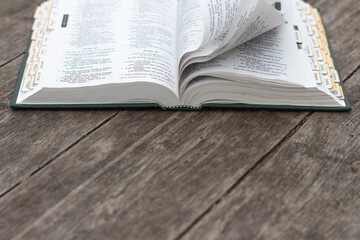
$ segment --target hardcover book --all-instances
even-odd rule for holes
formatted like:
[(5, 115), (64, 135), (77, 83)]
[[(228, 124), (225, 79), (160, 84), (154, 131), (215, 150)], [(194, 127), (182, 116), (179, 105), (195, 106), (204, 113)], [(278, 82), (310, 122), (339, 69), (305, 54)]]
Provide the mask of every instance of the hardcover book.
[(342, 80), (339, 74), (319, 11), (308, 3), (298, 0), (137, 0), (130, 1), (119, 0), (51, 0), (43, 3), (36, 9), (31, 37), (18, 80), (11, 107), (24, 109), (59, 108), (117, 108), (160, 107), (164, 109), (200, 109), (204, 107), (225, 108), (244, 108), (347, 111), (351, 109)]

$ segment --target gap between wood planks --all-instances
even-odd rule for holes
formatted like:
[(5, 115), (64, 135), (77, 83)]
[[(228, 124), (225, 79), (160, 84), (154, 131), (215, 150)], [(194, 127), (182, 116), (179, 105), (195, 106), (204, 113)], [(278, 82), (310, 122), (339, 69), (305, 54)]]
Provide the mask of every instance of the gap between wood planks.
[[(4, 99), (12, 98), (13, 92), (7, 92), (9, 93), (2, 95), (4, 96), (0, 96), (0, 110), (2, 110), (9, 107), (8, 105), (3, 103)], [(24, 51), (23, 53), (22, 53), (1, 65), (0, 64), (0, 69), (6, 66), (14, 61), (18, 60), (19, 58), (24, 57), (25, 53)], [(15, 76), (14, 81), (17, 81), (18, 77), (16, 77)], [(15, 90), (15, 86), (14, 84), (14, 88)], [(1, 198), (1, 193), (0, 196)], [(13, 80), (12, 78), (11, 80)]]
[[(303, 118), (301, 122), (292, 129), (286, 136), (258, 161), (237, 180), (234, 185), (233, 185), (218, 199), (207, 209), (186, 228), (176, 239), (180, 239), (202, 219), (206, 214), (210, 212), (213, 207), (221, 202), (221, 200), (229, 194), (235, 188), (254, 170), (273, 152), (277, 149), (288, 139), (292, 137), (296, 133), (299, 128), (305, 124), (308, 119), (312, 116), (314, 112), (311, 112)], [(89, 136), (94, 132), (99, 129), (119, 114), (119, 112), (115, 113), (106, 119), (93, 129), (88, 132), (55, 156), (20, 181), (15, 184), (6, 191), (0, 194), (0, 198), (5, 196), (14, 190), (18, 187), (23, 183), (28, 180), (57, 159), (70, 149), (78, 144), (83, 140)], [(0, 69), (15, 60), (24, 55), (26, 53), (22, 53), (0, 66)], [(353, 76), (360, 68), (359, 66), (343, 81), (345, 82)]]
[[(305, 116), (300, 123), (293, 128), (286, 136), (258, 161), (239, 178), (229, 189), (206, 210), (197, 218), (193, 221), (191, 225), (182, 232), (176, 239), (180, 239), (182, 237), (208, 213), (213, 207), (221, 202), (221, 200), (229, 194), (235, 188), (254, 170), (272, 153), (282, 145), (285, 141), (293, 136), (301, 126), (303, 126), (306, 122), (313, 114), (315, 112), (311, 112)], [(118, 112), (106, 119), (93, 129), (88, 132), (55, 156), (20, 181), (15, 184), (6, 191), (0, 194), (0, 198), (1, 198), (10, 193), (24, 182), (26, 181), (50, 164), (66, 152), (79, 143), (87, 137), (110, 121), (120, 113)], [(26, 52), (23, 52), (0, 66), (1, 68), (9, 64), (19, 58), (23, 56)], [(360, 68), (359, 66), (343, 81), (345, 82), (353, 76)]]
[(0, 64), (0, 68), (4, 67), (12, 62), (16, 60), (26, 54), (24, 53), (26, 52), (22, 52), (22, 53), (11, 59), (1, 65)]
[[(174, 239), (178, 239), (177, 240), (182, 238), (192, 229), (217, 205), (225, 198), (248, 176), (267, 159), (268, 155), (269, 156), (278, 149), (300, 129), (315, 112), (309, 112), (295, 127), (290, 130), (288, 134), (281, 140), (271, 149), (266, 153), (256, 162), (242, 175), (238, 179), (232, 186), (228, 189), (211, 205), (201, 214), (186, 228)], [(97, 130), (99, 129), (109, 122), (118, 115), (121, 111), (118, 111), (106, 119), (93, 129), (92, 129), (55, 156), (17, 183), (15, 184), (6, 191), (0, 195), (0, 199), (10, 193), (18, 187), (23, 183), (27, 181), (43, 169), (55, 161), (70, 149), (75, 146), (81, 142)], [(1, 65), (0, 68), (5, 66), (15, 60), (24, 55), (23, 53)], [(360, 65), (343, 81), (345, 82), (353, 76), (360, 69)]]
[[(208, 214), (210, 213), (212, 209), (222, 202), (222, 200), (226, 198), (232, 191), (244, 181), (247, 176), (248, 176), (259, 166), (272, 154), (275, 152), (289, 139), (300, 129), (315, 112), (313, 111), (307, 114), (288, 134), (271, 149), (266, 153), (256, 162), (241, 176), (239, 178), (234, 184), (211, 205), (201, 214), (186, 228), (174, 239), (176, 240), (180, 240), (191, 230)], [(347, 78), (343, 80), (344, 83), (353, 76), (355, 75), (360, 68), (360, 64), (353, 72), (351, 72)]]
[(52, 158), (48, 161), (46, 162), (37, 169), (24, 178), (20, 181), (11, 187), (6, 191), (4, 193), (0, 194), (0, 199), (14, 190), (23, 183), (30, 179), (33, 176), (49, 165), (64, 154), (73, 147), (80, 143), (83, 140), (89, 136), (94, 132), (99, 129), (119, 114), (121, 112), (117, 112), (112, 115), (106, 119), (93, 129), (88, 132), (81, 137), (76, 141), (71, 144)]

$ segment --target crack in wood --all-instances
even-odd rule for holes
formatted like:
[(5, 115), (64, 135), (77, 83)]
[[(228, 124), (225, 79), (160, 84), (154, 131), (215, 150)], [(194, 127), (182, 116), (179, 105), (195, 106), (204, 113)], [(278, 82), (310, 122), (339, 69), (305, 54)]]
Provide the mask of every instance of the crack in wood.
[[(211, 205), (201, 214), (186, 228), (174, 239), (176, 240), (180, 240), (198, 224), (206, 215), (210, 213), (213, 208), (222, 202), (222, 200), (226, 198), (230, 193), (244, 181), (247, 176), (248, 176), (256, 169), (262, 164), (263, 164), (268, 157), (275, 152), (292, 137), (296, 134), (296, 133), (312, 116), (316, 112), (309, 112), (291, 131), (262, 157), (249, 168), (226, 192), (222, 195)], [(350, 73), (348, 77), (343, 80), (344, 83), (354, 75), (360, 68), (360, 64), (354, 71)]]
[(0, 69), (1, 68), (7, 65), (21, 57), (26, 53), (24, 52), (20, 54), (4, 63), (0, 65)]
[[(81, 191), (85, 188), (95, 179), (104, 174), (105, 171), (115, 165), (118, 161), (120, 159), (128, 154), (134, 149), (142, 144), (150, 137), (161, 131), (163, 127), (171, 122), (179, 116), (180, 112), (177, 112), (169, 117), (164, 121), (146, 134), (141, 138), (135, 142), (123, 152), (118, 157), (107, 164), (102, 168), (94, 174), (86, 181), (81, 185), (71, 191), (68, 196), (64, 198), (56, 204), (51, 208), (50, 208), (35, 221), (14, 237), (12, 239), (19, 239), (23, 237), (31, 227), (44, 218), (50, 215), (55, 209), (60, 207), (64, 202), (66, 198), (76, 194)], [(114, 116), (106, 122), (108, 122), (116, 116)], [(92, 133), (96, 130), (89, 132), (90, 135)], [(189, 118), (189, 114), (188, 116), (187, 118)], [(101, 127), (100, 125), (98, 129)]]
[(30, 179), (39, 172), (46, 167), (55, 161), (64, 154), (89, 136), (96, 131), (109, 122), (121, 112), (116, 112), (116, 113), (112, 115), (106, 119), (97, 126), (82, 136), (80, 138), (64, 149), (52, 158), (46, 162), (37, 169), (28, 175), (11, 187), (6, 191), (0, 194), (0, 199), (10, 193), (22, 184)]
[(176, 240), (180, 240), (203, 219), (206, 215), (210, 213), (213, 208), (222, 202), (222, 200), (226, 198), (234, 189), (242, 183), (247, 176), (248, 176), (260, 165), (272, 154), (277, 150), (289, 139), (301, 128), (314, 113), (315, 112), (309, 112), (294, 128), (290, 130), (288, 134), (282, 139), (272, 148), (266, 153), (247, 170), (226, 192), (222, 195), (208, 208), (198, 217), (182, 232), (174, 239)]

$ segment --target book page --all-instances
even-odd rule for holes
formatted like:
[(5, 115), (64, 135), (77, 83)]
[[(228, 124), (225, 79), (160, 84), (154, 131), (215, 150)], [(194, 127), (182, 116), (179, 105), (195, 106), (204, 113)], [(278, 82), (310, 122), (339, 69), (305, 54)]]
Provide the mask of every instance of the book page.
[(236, 48), (213, 59), (207, 62), (194, 64), (187, 68), (183, 75), (184, 79), (181, 83), (181, 90), (184, 91), (188, 83), (193, 79), (199, 76), (211, 76), (236, 80), (236, 78), (247, 76), (251, 82), (255, 78), (259, 79), (277, 81), (283, 85), (287, 82), (294, 84), (303, 85), (298, 59), (293, 57), (298, 55), (298, 50), (294, 39), (292, 26), (285, 24), (241, 45)]
[(186, 53), (192, 52), (198, 49), (202, 46), (204, 40), (205, 32), (204, 23), (205, 23), (203, 11), (203, 1), (185, 0), (180, 0), (179, 3), (179, 16), (178, 29), (179, 33), (178, 42), (178, 63), (181, 59)]
[[(197, 29), (204, 28), (204, 33), (201, 46), (197, 49), (189, 53), (180, 52), (181, 63), (182, 69), (194, 62), (201, 62), (209, 60), (265, 32), (285, 22), (284, 18), (281, 15), (272, 5), (263, 0), (241, 0), (243, 1), (231, 0), (220, 1), (214, 0), (199, 0), (202, 8), (204, 25), (195, 24)], [(179, 36), (183, 36), (182, 31)]]
[(250, 1), (226, 0), (222, 1), (212, 0), (182, 0), (179, 4), (180, 13), (179, 14), (179, 59), (187, 53), (193, 52), (206, 44), (208, 44), (215, 40), (220, 43), (226, 36), (239, 9), (241, 3), (248, 2)]
[(184, 58), (190, 58), (192, 53), (204, 51), (205, 45), (210, 45), (213, 41), (220, 42), (223, 40), (232, 24), (233, 19), (239, 8), (239, 1), (235, 0), (226, 0), (222, 1), (212, 0), (182, 0), (179, 7), (180, 11), (179, 18), (180, 16), (179, 25), (179, 61)]
[(234, 22), (236, 23), (230, 30), (225, 39), (220, 43), (220, 47), (213, 55), (217, 56), (230, 50), (272, 29), (285, 23), (285, 18), (271, 5), (267, 1), (259, 0), (256, 4), (256, 1), (246, 2), (241, 7), (248, 10), (244, 13), (236, 15)]
[(178, 89), (177, 40), (177, 0), (135, 0), (131, 1), (121, 0), (89, 0), (63, 0), (56, 3), (55, 10), (57, 11), (56, 26), (49, 35), (47, 56), (45, 68), (48, 72), (43, 76), (48, 87), (78, 87), (98, 85), (113, 83), (150, 82), (165, 86), (173, 91), (177, 95)]

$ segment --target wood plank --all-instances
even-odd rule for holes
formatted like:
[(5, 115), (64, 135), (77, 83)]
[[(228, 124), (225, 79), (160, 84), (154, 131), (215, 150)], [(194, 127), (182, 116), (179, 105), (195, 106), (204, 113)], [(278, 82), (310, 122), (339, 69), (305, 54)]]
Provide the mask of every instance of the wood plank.
[[(0, 201), (0, 210), (4, 217), (0, 222), (0, 235), (10, 239), (19, 233), (29, 239), (35, 239), (42, 235), (52, 239), (91, 238), (97, 239), (110, 238), (144, 239), (152, 237), (158, 239), (170, 238), (174, 236), (222, 194), (225, 189), (273, 147), (299, 123), (307, 113), (299, 112), (291, 112), (287, 113), (266, 111), (218, 111), (177, 112), (174, 119), (161, 125), (142, 140), (129, 147), (124, 148), (119, 142), (124, 141), (130, 128), (125, 126), (120, 116), (115, 118), (76, 146), (71, 149), (45, 169), (34, 176)], [(140, 118), (134, 122), (134, 116), (129, 116), (128, 121), (140, 126), (146, 123)], [(158, 114), (149, 112), (149, 116), (156, 118)]]
[[(151, 132), (157, 140), (157, 145), (143, 140), (138, 143), (134, 139), (132, 147), (114, 147), (115, 142), (123, 140), (125, 136), (113, 133), (122, 123), (118, 116), (105, 126), (106, 133), (102, 133), (103, 127), (88, 137), (80, 144), (24, 183), (0, 201), (0, 211), (6, 218), (0, 220), (1, 236), (14, 236), (18, 230), (24, 230), (23, 234), (30, 232), (34, 238), (45, 232), (51, 232), (55, 238), (63, 230), (68, 232), (67, 238), (74, 236), (87, 236), (94, 232), (94, 238), (112, 230), (114, 235), (129, 233), (128, 237), (137, 236), (144, 236), (148, 238), (163, 238), (176, 236), (180, 232), (218, 198), (257, 160), (280, 141), (292, 127), (296, 126), (307, 113), (253, 112), (214, 111), (199, 113), (176, 113), (175, 118), (165, 124), (161, 132)], [(342, 63), (349, 60), (344, 57), (340, 64), (347, 77), (356, 67), (357, 59), (350, 51), (352, 44), (339, 46), (338, 53), (345, 56), (349, 55), (352, 60), (349, 67)], [(109, 145), (115, 148), (110, 153), (88, 158), (99, 149), (106, 153)], [(176, 145), (183, 151), (192, 150), (186, 155), (172, 155)], [(135, 226), (132, 230), (125, 229), (123, 233), (119, 233), (120, 229), (112, 229), (121, 226)], [(94, 207), (88, 211), (85, 208), (88, 201), (94, 201)], [(98, 199), (95, 191), (100, 186), (104, 189), (99, 192), (104, 199)], [(159, 159), (149, 159), (147, 150), (153, 155), (159, 154)], [(80, 214), (77, 219), (72, 207), (79, 207)], [(56, 214), (64, 205), (66, 211), (56, 218)], [(122, 150), (132, 154), (127, 158), (121, 155)], [(116, 165), (98, 170), (110, 162)], [(264, 142), (266, 146), (262, 151), (255, 154)], [(136, 123), (140, 126), (147, 122), (146, 118)], [(143, 233), (136, 232), (141, 226), (145, 229)], [(204, 130), (199, 123), (208, 122)], [(260, 136), (264, 132), (277, 136)], [(95, 216), (99, 216), (99, 222), (92, 222)], [(114, 197), (110, 191), (121, 192)], [(343, 36), (333, 36), (342, 42)], [(240, 126), (252, 127), (256, 129), (249, 130)], [(85, 159), (89, 161), (89, 166), (84, 166)], [(138, 178), (132, 177), (131, 174), (137, 174)], [(155, 121), (155, 126), (163, 121)], [(102, 144), (103, 139), (111, 139)], [(281, 123), (275, 124), (279, 117)], [(120, 172), (114, 167), (121, 167)], [(196, 134), (203, 131), (200, 137)], [(240, 149), (232, 150), (239, 145)], [(57, 225), (60, 220), (65, 222)], [(223, 148), (226, 143), (229, 148)], [(49, 184), (48, 179), (54, 179)], [(245, 140), (249, 141), (241, 146)], [(201, 160), (201, 153), (205, 154)], [(153, 180), (147, 178), (155, 176)], [(89, 155), (80, 155), (85, 152)], [(73, 229), (79, 226), (79, 230)], [(284, 128), (280, 127), (284, 123)], [(160, 199), (165, 196), (165, 200)], [(37, 220), (35, 224), (30, 224)], [(128, 131), (125, 127), (124, 132)]]
[[(5, 6), (5, 10), (11, 8), (10, 5), (15, 7), (13, 15), (9, 13), (0, 18), (0, 53), (1, 51), (0, 60), (0, 66), (3, 65), (25, 52), (31, 33), (31, 29), (33, 22), (33, 15), (38, 1), (27, 1), (28, 3), (22, 6), (16, 4), (23, 3), (23, 1), (15, 1), (16, 5), (1, 3), (0, 4), (0, 9)], [(16, 9), (23, 9), (17, 11)]]
[[(300, 156), (304, 155), (308, 157), (311, 150), (317, 160), (321, 159), (321, 164), (327, 161), (329, 154), (339, 150), (337, 157), (349, 160), (342, 166), (343, 170), (356, 172), (360, 157), (359, 148), (359, 141), (355, 132), (338, 139), (338, 136), (343, 134), (343, 128), (349, 128), (346, 124), (355, 119), (358, 121), (351, 126), (359, 126), (359, 113), (352, 112), (351, 118), (348, 114), (338, 114), (334, 121), (343, 124), (338, 130), (332, 122), (326, 127), (329, 119), (333, 119), (333, 113), (318, 113), (305, 125), (311, 128), (311, 140), (303, 139), (306, 137), (295, 135), (282, 149), (281, 153), (273, 154), (269, 162), (274, 161), (271, 165), (271, 171), (261, 164), (246, 182), (240, 181), (240, 186), (229, 196), (225, 195), (221, 206), (217, 206), (221, 201), (216, 202), (211, 208), (210, 214), (200, 220), (200, 224), (189, 227), (190, 233), (186, 231), (179, 235), (181, 239), (336, 239), (356, 239), (360, 237), (357, 225), (359, 221), (358, 212), (353, 213), (351, 209), (358, 209), (359, 195), (353, 196), (358, 192), (356, 184), (359, 180), (357, 176), (353, 174), (349, 181), (344, 183), (344, 193), (340, 193), (341, 186), (336, 188), (340, 192), (335, 192), (327, 186), (319, 192), (313, 189), (306, 189), (316, 177), (314, 173), (320, 168), (317, 162), (314, 168), (310, 165), (315, 159), (310, 159), (308, 166), (302, 169), (305, 176), (308, 171), (314, 171), (306, 181), (310, 184), (304, 187), (292, 182), (293, 178), (300, 179), (307, 179), (296, 171), (301, 162), (291, 166), (293, 171), (287, 171), (288, 175), (283, 176), (283, 172), (287, 170), (287, 164), (292, 155), (287, 152), (292, 145), (293, 155)], [(317, 6), (321, 9), (331, 42), (339, 65), (344, 78), (348, 77), (347, 73), (354, 72), (353, 67), (359, 67), (359, 58), (360, 54), (358, 46), (360, 37), (356, 27), (350, 22), (360, 20), (359, 12), (359, 2), (346, 3), (335, 1), (319, 1)], [(358, 80), (358, 74), (346, 85), (355, 108), (358, 108), (359, 87)], [(292, 192), (296, 191), (295, 196), (300, 198), (304, 192), (310, 192), (301, 203), (283, 208), (284, 201), (283, 196), (287, 194), (290, 197), (287, 191)], [(331, 177), (345, 174), (333, 171), (333, 176), (323, 176), (322, 181), (333, 180), (334, 185), (338, 185)], [(352, 195), (354, 198), (347, 198), (347, 202), (338, 201), (338, 195)], [(331, 206), (339, 209), (331, 217), (327, 222), (327, 212), (332, 212)], [(320, 124), (324, 139), (319, 138), (318, 129)], [(276, 191), (281, 188), (285, 185), (289, 187), (284, 192)], [(312, 205), (307, 203), (312, 201), (311, 197), (318, 198)], [(337, 11), (346, 15), (341, 17), (333, 13)], [(326, 169), (340, 167), (329, 164)], [(336, 133), (327, 136), (327, 133), (334, 129)], [(327, 147), (319, 153), (318, 149), (323, 148), (325, 142)], [(332, 192), (333, 200), (327, 191)], [(267, 201), (269, 197), (273, 197), (271, 202)], [(346, 140), (337, 145), (343, 138)], [(264, 185), (266, 190), (260, 191)], [(298, 149), (299, 141), (302, 148)], [(346, 205), (346, 211), (341, 207)], [(345, 148), (349, 148), (349, 152), (346, 152)], [(336, 158), (337, 163), (342, 161)], [(302, 217), (299, 221), (298, 214)], [(336, 149), (331, 148), (335, 145)], [(282, 181), (277, 180), (281, 177)]]
[(0, 14), (1, 24), (2, 24), (6, 25), (7, 21), (7, 20), (10, 16), (15, 15), (21, 12), (25, 9), (29, 9), (30, 8), (34, 10), (35, 12), (35, 7), (39, 4), (45, 0), (1, 0), (0, 5)]
[(116, 114), (117, 113), (113, 111), (15, 111), (9, 108), (10, 102), (21, 63), (22, 57), (1, 68), (0, 69), (0, 77), (1, 81), (0, 86), (0, 150), (1, 154), (0, 163), (0, 196), (27, 177), (40, 168), (45, 164), (71, 146), (84, 136)]
[[(118, 111), (22, 111), (9, 109), (9, 105), (17, 74), (22, 59), (20, 58), (0, 69), (0, 75), (1, 79), (9, 79), (5, 83), (0, 85), (0, 95), (5, 97), (0, 98), (1, 103), (0, 116), (0, 149), (1, 154), (0, 163), (0, 195), (1, 195), (18, 183), (27, 178), (33, 173), (70, 147), (80, 139), (88, 134), (118, 113)], [(132, 125), (134, 130), (128, 129), (124, 136), (129, 140), (135, 141), (134, 137), (142, 137), (133, 133), (136, 132), (150, 131), (154, 125), (147, 126), (156, 118), (156, 125), (172, 115), (170, 112), (156, 111), (146, 110), (148, 111), (128, 111), (125, 113), (121, 113), (119, 118), (124, 125), (129, 125), (135, 119), (142, 119), (142, 126), (140, 130), (137, 124)], [(131, 117), (131, 121), (124, 116)], [(132, 137), (127, 136), (132, 134)]]
[(328, 239), (360, 239), (360, 177), (359, 173), (360, 169), (360, 70), (345, 84), (353, 98), (354, 110), (350, 113), (316, 113), (296, 132), (294, 136), (270, 156), (243, 181), (222, 201), (213, 207), (212, 211), (182, 239)]
[[(77, 142), (81, 138), (96, 128), (116, 114), (114, 111), (28, 111), (16, 111), (10, 110), (9, 105), (15, 86), (16, 81), (23, 57), (18, 57), (13, 61), (6, 65), (0, 68), (0, 135), (2, 136), (0, 140), (0, 150), (1, 154), (0, 163), (0, 196), (1, 196), (25, 179), (51, 161), (57, 156)], [(6, 24), (0, 30), (0, 50), (4, 53), (0, 55), (0, 64), (11, 59), (25, 50), (29, 38), (33, 12), (38, 1), (28, 1), (26, 2), (17, 0), (11, 3), (9, 1), (1, 2), (0, 6), (8, 9), (13, 8), (14, 15), (9, 12), (0, 19), (6, 18)], [(23, 4), (23, 8), (19, 7)]]
[[(342, 25), (334, 24), (329, 24), (329, 30), (330, 36), (336, 37), (336, 39), (330, 39), (331, 42), (337, 43), (334, 53), (340, 56), (338, 63), (341, 68), (342, 75), (346, 77), (354, 70), (359, 62), (359, 58), (357, 56), (359, 53), (358, 43), (353, 41), (352, 42), (347, 39), (349, 35), (344, 32), (353, 32), (354, 26), (352, 23), (356, 14), (356, 10), (348, 11), (349, 6), (358, 6), (352, 1), (344, 2), (338, 6), (335, 6), (333, 1), (330, 6), (333, 9), (338, 9), (334, 12), (338, 14), (345, 12), (350, 13), (347, 15), (339, 18)], [(0, 99), (2, 101), (1, 106), (2, 109), (8, 109), (8, 105), (10, 97), (12, 94), (13, 89), (12, 84), (14, 87), (18, 69), (21, 63), (21, 59), (18, 59), (12, 63), (9, 68), (3, 69), (0, 73), (1, 79), (6, 79), (6, 81), (0, 81)], [(21, 168), (16, 168), (20, 171), (15, 171), (14, 178), (6, 177), (7, 181), (3, 183), (1, 188), (0, 186), (0, 192), (3, 192), (27, 176), (41, 165), (34, 163), (33, 168), (29, 168), (28, 171)], [(324, 18), (331, 23), (336, 19), (336, 14), (327, 14), (324, 10)], [(28, 37), (25, 37), (22, 42), (14, 43), (18, 48), (25, 48)], [(8, 33), (4, 35), (18, 37), (19, 32), (13, 32), (7, 29)], [(322, 3), (320, 3), (321, 10), (327, 8)], [(341, 30), (345, 33), (336, 35), (333, 33), (342, 33)], [(7, 102), (2, 100), (1, 98), (6, 98)], [(7, 43), (7, 47), (13, 44)], [(32, 23), (32, 20), (28, 21)], [(354, 39), (360, 39), (359, 37)], [(41, 161), (39, 162), (43, 163), (45, 162)]]
[[(6, 80), (0, 84), (0, 137), (0, 150), (1, 154), (0, 163), (0, 196), (15, 186), (53, 160), (85, 136), (113, 117), (118, 111), (107, 110), (103, 111), (29, 111), (11, 110), (9, 106), (22, 58), (19, 58), (0, 69), (0, 79)], [(153, 111), (148, 110), (146, 111), (127, 111), (126, 116), (131, 116), (132, 120), (125, 119), (122, 123), (129, 125), (126, 121), (133, 122), (133, 119), (140, 119), (144, 122), (140, 122), (143, 129), (139, 129), (138, 125), (132, 125), (134, 130), (128, 129), (124, 137), (135, 132), (149, 131), (154, 127), (151, 125), (147, 128), (147, 122), (156, 119), (156, 125), (172, 115), (172, 113), (158, 110)], [(135, 141), (137, 139), (129, 138)], [(121, 118), (124, 114), (120, 114)]]
[(16, 59), (10, 63), (0, 69), (0, 101), (4, 106), (9, 107), (10, 101), (14, 92), (15, 88), (15, 85), (19, 74), (20, 68), (21, 65), (23, 60), (23, 56), (21, 56)]

